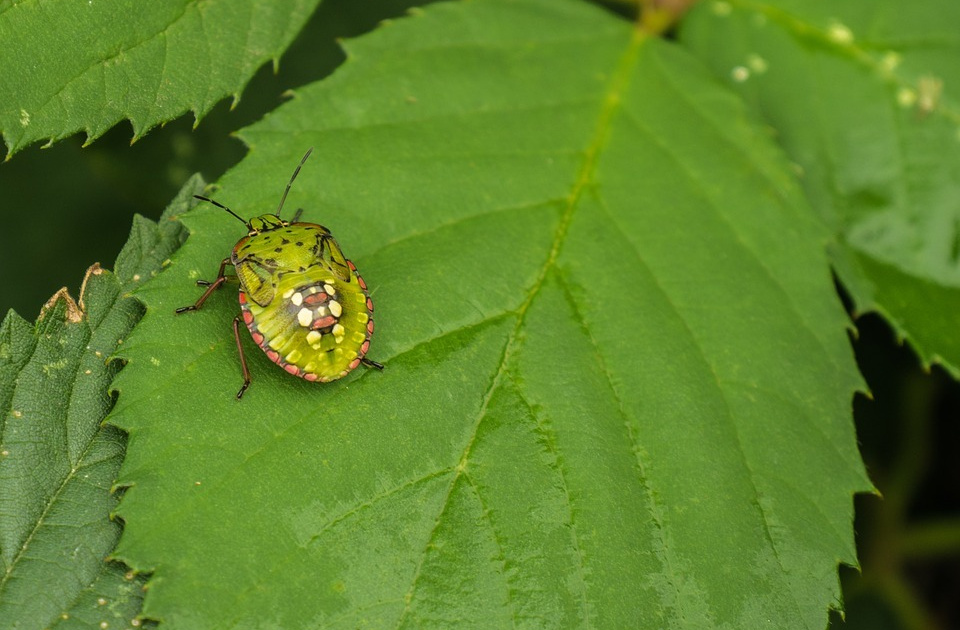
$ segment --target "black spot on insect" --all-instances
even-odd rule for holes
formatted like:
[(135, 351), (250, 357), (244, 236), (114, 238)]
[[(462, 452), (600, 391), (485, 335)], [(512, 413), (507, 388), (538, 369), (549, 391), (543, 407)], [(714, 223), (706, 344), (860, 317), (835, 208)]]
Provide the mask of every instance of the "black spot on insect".
[(296, 247), (301, 247), (303, 246), (303, 242), (299, 241), (298, 240), (295, 244)]
[(290, 243), (289, 239), (283, 238), (282, 237), (281, 242), (282, 245), (286, 245)]
[(277, 253), (282, 253), (283, 249), (282, 247), (278, 247), (273, 250)]
[(269, 266), (275, 266), (278, 264), (277, 263), (276, 259), (268, 258), (264, 260), (264, 263)]
[(301, 266), (300, 266), (298, 271), (301, 272), (303, 272), (307, 269), (305, 267)]

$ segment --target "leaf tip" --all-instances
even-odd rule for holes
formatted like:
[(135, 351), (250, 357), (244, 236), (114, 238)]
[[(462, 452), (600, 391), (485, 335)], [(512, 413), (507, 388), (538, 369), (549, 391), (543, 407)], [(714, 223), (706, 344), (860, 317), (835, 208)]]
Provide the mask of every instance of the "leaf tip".
[(62, 287), (42, 306), (38, 318), (38, 322), (43, 321), (57, 306), (61, 301), (64, 302), (66, 310), (65, 315), (65, 321), (72, 323), (80, 323), (83, 319), (83, 312), (81, 308), (69, 293), (67, 287)]
[(104, 270), (97, 261), (88, 268), (84, 276), (81, 286), (78, 302), (81, 313), (86, 312), (86, 308), (84, 304), (84, 299), (87, 289), (88, 282), (92, 276), (99, 276), (103, 274)]
[(85, 134), (85, 138), (80, 148), (85, 148), (92, 144), (96, 140), (98, 136), (93, 130), (89, 129), (80, 130)]

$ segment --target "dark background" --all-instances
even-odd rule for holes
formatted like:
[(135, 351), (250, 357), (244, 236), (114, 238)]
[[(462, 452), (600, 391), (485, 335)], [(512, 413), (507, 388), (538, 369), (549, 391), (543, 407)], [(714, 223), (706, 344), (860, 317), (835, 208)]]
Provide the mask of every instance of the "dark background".
[[(259, 71), (232, 111), (224, 100), (194, 130), (192, 114), (173, 121), (130, 146), (132, 128), (125, 121), (84, 149), (81, 135), (42, 149), (36, 144), (0, 166), (0, 217), (0, 316), (11, 308), (31, 322), (44, 302), (63, 285), (76, 297), (85, 268), (97, 261), (109, 268), (127, 238), (134, 212), (156, 219), (186, 179), (197, 170), (212, 182), (244, 157), (245, 148), (229, 133), (255, 121), (282, 102), (284, 91), (321, 79), (345, 59), (335, 39), (355, 36), (373, 29), (381, 20), (402, 15), (409, 6), (426, 4), (415, 0), (325, 0), (282, 61), (277, 75), (269, 64)], [(877, 316), (858, 318), (855, 353), (874, 398), (858, 395), (853, 404), (861, 449), (872, 478), (883, 497), (864, 495), (856, 498), (858, 547), (863, 570), (841, 569), (847, 620), (833, 614), (833, 627), (857, 629), (960, 629), (960, 464), (955, 452), (960, 441), (960, 387), (939, 368), (924, 372), (912, 351), (899, 345), (887, 325)]]

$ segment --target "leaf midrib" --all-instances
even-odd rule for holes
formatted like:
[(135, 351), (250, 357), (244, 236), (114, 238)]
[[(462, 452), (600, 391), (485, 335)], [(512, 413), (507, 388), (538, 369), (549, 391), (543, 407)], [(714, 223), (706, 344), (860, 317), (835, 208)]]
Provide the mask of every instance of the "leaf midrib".
[[(448, 506), (457, 483), (466, 470), (469, 458), (481, 424), (485, 418), (490, 401), (500, 385), (511, 357), (516, 350), (518, 338), (530, 306), (541, 290), (549, 272), (555, 267), (557, 257), (565, 242), (568, 229), (584, 190), (593, 180), (599, 158), (608, 140), (614, 116), (620, 108), (621, 99), (627, 88), (632, 71), (637, 62), (642, 45), (650, 35), (640, 28), (633, 28), (624, 53), (617, 60), (616, 67), (602, 101), (594, 133), (586, 149), (584, 158), (567, 200), (567, 205), (556, 228), (551, 248), (537, 278), (528, 293), (517, 314), (516, 322), (508, 337), (496, 371), (485, 393), (468, 441), (464, 448), (439, 509), (431, 532), (422, 551), (409, 588), (403, 599), (405, 604), (395, 624), (397, 628), (401, 628), (411, 608), (411, 604), (424, 563)], [(584, 622), (590, 627), (589, 610), (584, 591), (583, 602)]]

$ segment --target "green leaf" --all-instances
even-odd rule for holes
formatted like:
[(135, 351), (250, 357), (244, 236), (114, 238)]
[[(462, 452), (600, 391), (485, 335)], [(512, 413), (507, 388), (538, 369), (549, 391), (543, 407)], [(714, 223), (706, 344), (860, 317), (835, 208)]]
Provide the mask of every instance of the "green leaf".
[(799, 167), (807, 196), (832, 227), (837, 243), (832, 252), (836, 269), (858, 312), (878, 311), (916, 348), (924, 363), (941, 362), (957, 379), (960, 375), (960, 350), (951, 316), (960, 304), (960, 109), (951, 88), (960, 84), (960, 45), (955, 26), (960, 20), (960, 4), (944, 0), (904, 3), (891, 0), (856, 3), (722, 0), (702, 3), (685, 24), (680, 39), (738, 91), (775, 130), (777, 139)]
[(324, 386), (292, 378), (240, 333), (254, 381), (241, 402), (233, 397), (242, 380), (231, 323), (238, 311), (234, 284), (212, 296), (200, 311), (177, 316), (174, 309), (194, 302), (245, 229), (219, 209), (205, 204), (183, 218), (192, 234), (167, 271), (137, 291), (148, 311), (122, 351), (129, 364), (113, 383), (121, 394), (110, 421), (131, 433), (120, 482), (132, 485), (118, 509), (127, 524), (116, 554), (141, 571), (154, 571), (143, 613), (174, 627), (225, 628), (248, 624), (276, 627), (824, 627), (829, 606), (839, 606), (836, 562), (855, 563), (851, 493), (871, 488), (857, 452), (850, 415), (852, 394), (860, 384), (846, 336), (847, 320), (834, 290), (824, 249), (829, 234), (807, 206), (784, 157), (750, 120), (736, 98), (685, 53), (594, 5), (559, 0), (492, 0), (436, 5), (347, 44), (348, 61), (332, 78), (299, 91), (294, 100), (241, 134), (251, 154), (224, 178), (215, 198), (246, 217), (271, 211), (304, 150), (316, 147), (288, 197), (285, 217), (298, 207), (331, 229), (372, 288), (377, 326), (369, 356), (386, 364), (384, 371), (362, 369)]
[(50, 143), (82, 130), (90, 143), (124, 118), (132, 122), (134, 141), (153, 127), (173, 119), (190, 110), (198, 121), (219, 101), (230, 95), (236, 103), (245, 84), (266, 61), (277, 62), (320, 0), (235, 0), (140, 2), (133, 0), (54, 0), (50, 2), (0, 2), (0, 103), (0, 128), (10, 155), (36, 141), (48, 139)]
[(110, 358), (141, 316), (144, 308), (126, 293), (156, 273), (186, 233), (172, 217), (193, 202), (189, 195), (202, 189), (203, 181), (195, 176), (167, 210), (158, 225), (137, 215), (131, 237), (118, 259), (115, 275), (96, 264), (88, 270), (77, 302), (63, 288), (45, 306), (35, 326), (10, 311), (0, 326), (0, 562), (0, 628), (92, 628), (105, 622), (112, 628), (128, 626), (140, 610), (144, 580), (108, 558), (120, 534), (120, 525), (109, 517), (119, 498), (111, 490), (123, 457), (126, 437), (114, 427), (101, 424), (115, 401), (107, 390), (121, 363)]

